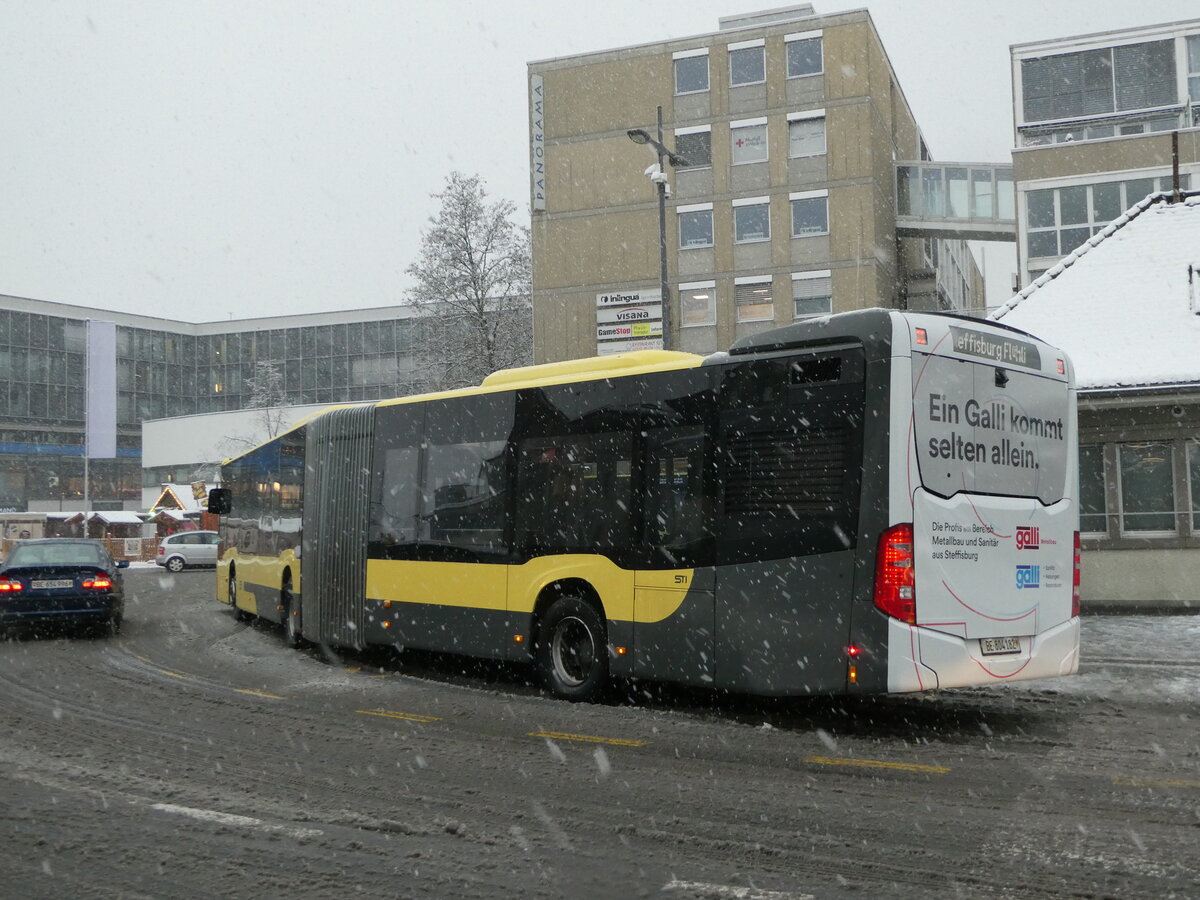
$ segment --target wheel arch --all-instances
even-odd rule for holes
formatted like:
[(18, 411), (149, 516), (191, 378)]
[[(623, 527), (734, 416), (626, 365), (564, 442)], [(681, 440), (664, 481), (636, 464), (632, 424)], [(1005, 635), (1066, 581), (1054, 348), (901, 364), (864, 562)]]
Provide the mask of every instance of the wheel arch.
[(537, 643), (541, 626), (547, 612), (555, 601), (565, 596), (577, 596), (593, 607), (607, 629), (608, 618), (599, 594), (591, 583), (585, 579), (576, 577), (557, 578), (543, 586), (539, 592), (534, 608), (530, 625), (531, 634), (530, 649), (531, 654)]

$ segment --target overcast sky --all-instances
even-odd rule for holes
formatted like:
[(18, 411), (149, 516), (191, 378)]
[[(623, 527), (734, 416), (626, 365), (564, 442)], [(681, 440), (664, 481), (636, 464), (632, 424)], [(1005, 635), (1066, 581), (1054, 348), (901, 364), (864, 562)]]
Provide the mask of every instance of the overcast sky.
[[(784, 5), (784, 0), (696, 0), (673, 4), (604, 0), (588, 3), (444, 0), (438, 2), (238, 0), (0, 0), (0, 294), (197, 321), (380, 306), (403, 302), (409, 265), (446, 174), (455, 169), (482, 175), (491, 194), (514, 200), (523, 219), (528, 209), (526, 62), (716, 31), (719, 17)], [(1005, 162), (1012, 140), (1008, 46), (1013, 43), (1200, 17), (1196, 0), (1004, 0), (880, 0), (866, 4), (816, 0), (818, 14), (867, 6), (936, 159)], [(630, 125), (651, 123), (654, 111), (630, 96)], [(1004, 258), (988, 255), (992, 283)]]

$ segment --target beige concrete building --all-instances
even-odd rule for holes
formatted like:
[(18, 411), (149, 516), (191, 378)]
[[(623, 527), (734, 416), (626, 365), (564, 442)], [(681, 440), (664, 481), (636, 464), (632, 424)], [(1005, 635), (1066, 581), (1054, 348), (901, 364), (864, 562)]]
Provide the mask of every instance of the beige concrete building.
[(1178, 168), (1181, 190), (1200, 184), (1200, 19), (1011, 46), (1015, 145), (1013, 161), (1017, 195), (1019, 274), (1025, 286), (1151, 192), (1174, 189), (1174, 171)]
[(631, 128), (656, 134), (656, 107), (663, 108), (664, 144), (690, 163), (665, 169), (670, 191), (665, 214), (671, 348), (705, 353), (724, 348), (740, 336), (793, 321), (795, 317), (876, 306), (979, 311), (984, 306), (982, 281), (970, 252), (961, 240), (897, 236), (895, 162), (928, 158), (923, 139), (867, 10), (817, 16), (808, 5), (721, 20), (715, 33), (529, 63), (535, 361), (543, 362), (660, 344), (660, 256), (657, 184), (646, 175), (657, 157), (629, 139)]

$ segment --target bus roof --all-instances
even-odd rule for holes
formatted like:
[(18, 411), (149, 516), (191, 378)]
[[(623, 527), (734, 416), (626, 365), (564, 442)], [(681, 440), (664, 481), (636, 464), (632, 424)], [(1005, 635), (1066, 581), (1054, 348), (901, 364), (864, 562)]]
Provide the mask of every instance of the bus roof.
[[(276, 438), (291, 432), (334, 410), (363, 405), (387, 406), (518, 389), (527, 387), (568, 383), (698, 367), (705, 357), (681, 351), (643, 350), (598, 357), (586, 358), (501, 370), (486, 376), (480, 385), (444, 391), (409, 395), (357, 403), (334, 404), (312, 412), (298, 420)], [(225, 463), (258, 449), (276, 439), (271, 438), (229, 459)]]
[(645, 350), (522, 367), (497, 371), (484, 378), (480, 385), (434, 393), (413, 395), (378, 401), (376, 405), (385, 406), (539, 386), (560, 384), (698, 367), (705, 358), (698, 355), (679, 351)]

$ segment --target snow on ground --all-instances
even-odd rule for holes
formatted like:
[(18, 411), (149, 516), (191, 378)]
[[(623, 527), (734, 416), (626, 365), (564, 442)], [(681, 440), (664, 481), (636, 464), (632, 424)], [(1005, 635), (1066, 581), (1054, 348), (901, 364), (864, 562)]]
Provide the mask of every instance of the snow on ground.
[(1200, 615), (1122, 616), (1124, 615), (1086, 616), (1082, 621), (1080, 672), (1072, 677), (1012, 683), (1011, 688), (1018, 690), (1051, 690), (1055, 692), (1112, 699), (1157, 699), (1164, 702), (1194, 705), (1200, 697)]
[[(1077, 676), (1010, 683), (996, 687), (1000, 690), (1041, 691), (1114, 699), (1157, 699), (1169, 703), (1196, 704), (1200, 697), (1200, 615), (1091, 615), (1082, 619), (1080, 672)], [(289, 653), (281, 646), (279, 634), (270, 627), (248, 627), (217, 639), (210, 647), (214, 653), (232, 661), (250, 662), (260, 671), (290, 682), (291, 687), (336, 691), (361, 689), (362, 680), (353, 678), (343, 665), (325, 665), (305, 653)], [(168, 589), (176, 577), (151, 563), (135, 563), (134, 567), (160, 570), (160, 583)]]

